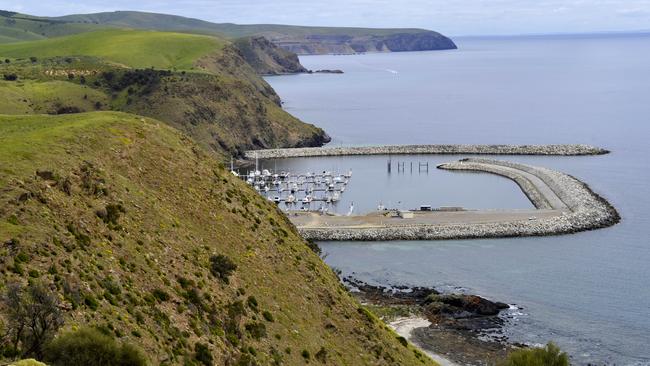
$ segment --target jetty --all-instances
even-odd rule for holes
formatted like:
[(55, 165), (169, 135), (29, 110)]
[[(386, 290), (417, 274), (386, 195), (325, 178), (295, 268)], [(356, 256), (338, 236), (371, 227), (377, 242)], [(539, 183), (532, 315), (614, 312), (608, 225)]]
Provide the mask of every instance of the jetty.
[(434, 145), (393, 145), (371, 146), (329, 147), (292, 148), (255, 150), (245, 152), (245, 157), (253, 160), (256, 156), (261, 159), (282, 158), (311, 157), (338, 156), (363, 155), (405, 155), (424, 154), (447, 155), (533, 155), (566, 156), (598, 155), (607, 154), (608, 150), (590, 145), (578, 144), (517, 145), (481, 145), (463, 144), (445, 145), (438, 144)]
[(447, 209), (443, 208), (420, 211), (409, 211), (407, 215), (388, 211), (378, 211), (366, 215), (344, 216), (331, 214), (293, 213), (288, 216), (304, 237), (311, 240), (330, 241), (432, 240), (540, 236), (566, 234), (612, 226), (620, 221), (620, 216), (613, 206), (593, 191), (584, 183), (569, 175), (542, 167), (491, 159), (471, 158), (439, 165), (437, 168), (453, 171), (471, 171), (495, 174), (511, 179), (516, 182), (535, 207), (534, 209), (499, 209), (485, 210)]

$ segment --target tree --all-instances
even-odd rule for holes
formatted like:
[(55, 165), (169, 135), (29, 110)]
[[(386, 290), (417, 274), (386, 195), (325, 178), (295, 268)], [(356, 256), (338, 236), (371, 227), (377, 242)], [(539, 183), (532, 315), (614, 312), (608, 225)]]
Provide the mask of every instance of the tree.
[(23, 357), (30, 356), (43, 357), (43, 346), (51, 340), (63, 323), (63, 316), (59, 306), (58, 298), (42, 283), (37, 282), (25, 287), (19, 283), (14, 283), (9, 285), (3, 300), (7, 314), (7, 332), (14, 350), (19, 352)]

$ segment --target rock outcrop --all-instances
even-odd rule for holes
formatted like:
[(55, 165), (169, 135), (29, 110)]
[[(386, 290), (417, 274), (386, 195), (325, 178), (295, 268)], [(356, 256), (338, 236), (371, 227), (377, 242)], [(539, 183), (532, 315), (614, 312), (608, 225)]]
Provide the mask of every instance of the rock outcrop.
[(251, 65), (258, 74), (265, 75), (272, 75), (302, 73), (310, 71), (302, 66), (296, 54), (288, 50), (279, 47), (262, 36), (253, 36), (238, 39), (233, 42), (246, 62)]

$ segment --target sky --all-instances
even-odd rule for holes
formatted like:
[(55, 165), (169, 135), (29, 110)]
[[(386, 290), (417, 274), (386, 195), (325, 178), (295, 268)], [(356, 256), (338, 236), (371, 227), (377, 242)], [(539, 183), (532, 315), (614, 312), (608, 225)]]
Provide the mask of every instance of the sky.
[(34, 15), (48, 16), (121, 10), (134, 10), (174, 14), (216, 22), (228, 22), (244, 24), (265, 23), (328, 26), (395, 27), (413, 27), (431, 29), (450, 35), (528, 34), (650, 30), (650, 0), (407, 0), (184, 0), (114, 0), (110, 1), (90, 0), (77, 1), (57, 0), (1, 0), (0, 9), (11, 10)]

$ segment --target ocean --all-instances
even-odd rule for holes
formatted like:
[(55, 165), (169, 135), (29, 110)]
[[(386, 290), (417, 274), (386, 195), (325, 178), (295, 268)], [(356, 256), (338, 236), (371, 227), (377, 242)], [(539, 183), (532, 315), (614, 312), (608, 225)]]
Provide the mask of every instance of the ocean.
[[(622, 215), (622, 223), (611, 228), (557, 237), (417, 242), (321, 242), (327, 264), (370, 283), (432, 286), (452, 291), (465, 291), (523, 307), (519, 313), (512, 314), (505, 331), (511, 341), (541, 344), (553, 340), (570, 353), (575, 364), (650, 365), (650, 143), (650, 35), (597, 35), (573, 36), (474, 38), (456, 38), (459, 50), (334, 56), (301, 56), (301, 61), (308, 69), (342, 69), (344, 74), (311, 74), (270, 77), (266, 79), (283, 99), (285, 109), (303, 120), (324, 128), (332, 137), (331, 145), (424, 144), (448, 143), (509, 144), (586, 143), (610, 149), (612, 154), (586, 157), (497, 157), (547, 167), (574, 175), (611, 202)], [(515, 184), (503, 178), (482, 174), (436, 171), (435, 165), (461, 156), (391, 156), (393, 162), (405, 162), (405, 171), (387, 173), (387, 156), (290, 159), (264, 162), (268, 167), (293, 170), (353, 170), (354, 175), (336, 211), (345, 212), (351, 204), (357, 214), (372, 210), (379, 204), (411, 208), (423, 204), (460, 206), (474, 208), (523, 208), (531, 206)], [(410, 165), (429, 162), (429, 171), (410, 170)]]

